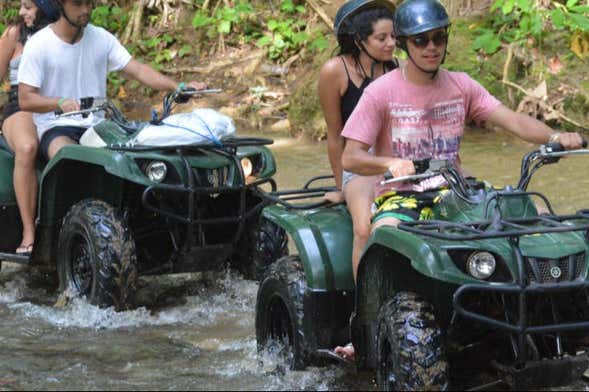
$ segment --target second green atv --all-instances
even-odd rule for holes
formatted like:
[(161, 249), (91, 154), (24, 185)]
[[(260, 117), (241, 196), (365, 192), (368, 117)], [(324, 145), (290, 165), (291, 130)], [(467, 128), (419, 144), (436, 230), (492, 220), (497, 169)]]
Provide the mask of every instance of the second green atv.
[[(58, 272), (60, 290), (87, 297), (91, 303), (105, 307), (113, 306), (119, 310), (133, 307), (138, 275), (145, 275), (220, 269), (229, 262), (248, 277), (255, 278), (268, 259), (285, 253), (286, 239), (284, 233), (259, 216), (267, 202), (259, 188), (265, 184), (275, 191), (276, 187), (272, 177), (276, 170), (274, 157), (266, 145), (272, 142), (266, 139), (230, 136), (176, 145), (138, 145), (131, 142), (149, 123), (128, 121), (109, 100), (87, 98), (80, 112), (62, 114), (86, 116), (90, 113), (106, 113), (106, 119), (94, 128), (104, 147), (73, 145), (65, 146), (51, 161), (39, 163), (39, 190), (35, 249), (30, 257), (15, 254), (22, 230), (12, 183), (14, 155), (0, 135), (0, 259), (40, 267), (47, 267)], [(166, 123), (175, 101), (186, 101), (189, 95), (206, 93), (202, 91), (179, 90), (165, 96), (162, 116), (153, 118), (152, 124)]]
[[(286, 355), (293, 370), (324, 362), (326, 351), (352, 341), (356, 351), (356, 368), (375, 371), (379, 390), (449, 389), (457, 379), (453, 366), (462, 359), (475, 358), (480, 367), (494, 376), (475, 385), (495, 386), (505, 382), (513, 387), (561, 385), (575, 379), (589, 364), (585, 349), (589, 342), (588, 272), (589, 268), (589, 210), (569, 215), (556, 215), (547, 199), (539, 193), (526, 191), (533, 173), (543, 165), (557, 163), (562, 155), (589, 154), (589, 150), (561, 151), (558, 145), (545, 145), (523, 157), (520, 181), (516, 187), (493, 188), (472, 178), (464, 178), (451, 162), (431, 160), (425, 172), (401, 180), (409, 181), (437, 175), (444, 175), (449, 189), (434, 210), (435, 219), (379, 228), (372, 234), (362, 256), (355, 288), (351, 268), (352, 227), (350, 217), (344, 206), (308, 208), (289, 201), (298, 191), (277, 194), (279, 203), (264, 209), (263, 217), (287, 231), (298, 252), (277, 259), (267, 270), (258, 290), (256, 309), (256, 335), (259, 349), (277, 349)], [(548, 212), (539, 214), (537, 204)]]

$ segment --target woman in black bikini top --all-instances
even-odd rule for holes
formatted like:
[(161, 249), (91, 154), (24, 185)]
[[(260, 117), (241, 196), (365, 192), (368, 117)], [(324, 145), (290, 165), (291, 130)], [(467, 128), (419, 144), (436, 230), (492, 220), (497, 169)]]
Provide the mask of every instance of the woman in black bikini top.
[[(326, 62), (321, 70), (319, 82), (319, 96), (328, 130), (327, 136), (328, 154), (337, 187), (340, 191), (327, 194), (325, 198), (333, 203), (345, 200), (353, 222), (354, 234), (352, 258), (354, 279), (362, 250), (370, 234), (370, 209), (374, 199), (374, 177), (365, 177), (342, 171), (341, 157), (344, 147), (344, 140), (341, 135), (344, 124), (356, 106), (364, 90), (372, 80), (399, 66), (398, 62), (393, 56), (395, 41), (393, 30), (394, 3), (386, 0), (350, 0), (339, 9), (336, 15), (334, 27), (340, 49), (340, 54)], [(353, 347), (338, 347), (335, 352), (345, 358), (353, 358)]]

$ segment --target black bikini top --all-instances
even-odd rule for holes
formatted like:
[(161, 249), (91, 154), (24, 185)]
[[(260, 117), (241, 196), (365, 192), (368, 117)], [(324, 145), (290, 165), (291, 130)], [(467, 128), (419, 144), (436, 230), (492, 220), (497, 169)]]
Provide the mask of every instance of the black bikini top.
[[(345, 92), (341, 98), (341, 115), (343, 124), (345, 124), (359, 101), (364, 90), (373, 80), (371, 77), (366, 76), (359, 87), (355, 85), (350, 76), (346, 63), (343, 58), (341, 58), (348, 78), (348, 86)], [(385, 73), (398, 67), (398, 63), (396, 60), (390, 63), (383, 63), (383, 69)]]

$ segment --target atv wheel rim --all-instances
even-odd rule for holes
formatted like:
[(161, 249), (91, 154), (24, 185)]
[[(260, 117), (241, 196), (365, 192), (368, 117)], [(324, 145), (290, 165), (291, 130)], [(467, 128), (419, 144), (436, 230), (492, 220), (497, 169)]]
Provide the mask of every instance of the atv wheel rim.
[(90, 293), (93, 279), (93, 270), (91, 262), (91, 258), (89, 249), (89, 245), (85, 239), (80, 236), (76, 236), (72, 239), (71, 252), (71, 267), (72, 279), (75, 287), (81, 295), (86, 295)]

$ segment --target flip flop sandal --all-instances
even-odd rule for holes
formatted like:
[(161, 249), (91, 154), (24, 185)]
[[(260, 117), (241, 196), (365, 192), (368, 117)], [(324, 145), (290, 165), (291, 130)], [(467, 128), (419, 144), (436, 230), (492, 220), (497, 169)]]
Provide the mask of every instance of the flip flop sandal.
[(30, 244), (28, 245), (21, 245), (16, 249), (15, 253), (20, 256), (28, 256), (30, 257), (32, 253), (34, 244)]
[(341, 365), (352, 368), (356, 366), (355, 361), (344, 357), (338, 354), (334, 350), (324, 349), (320, 349), (316, 351), (318, 357), (329, 360), (334, 361)]

